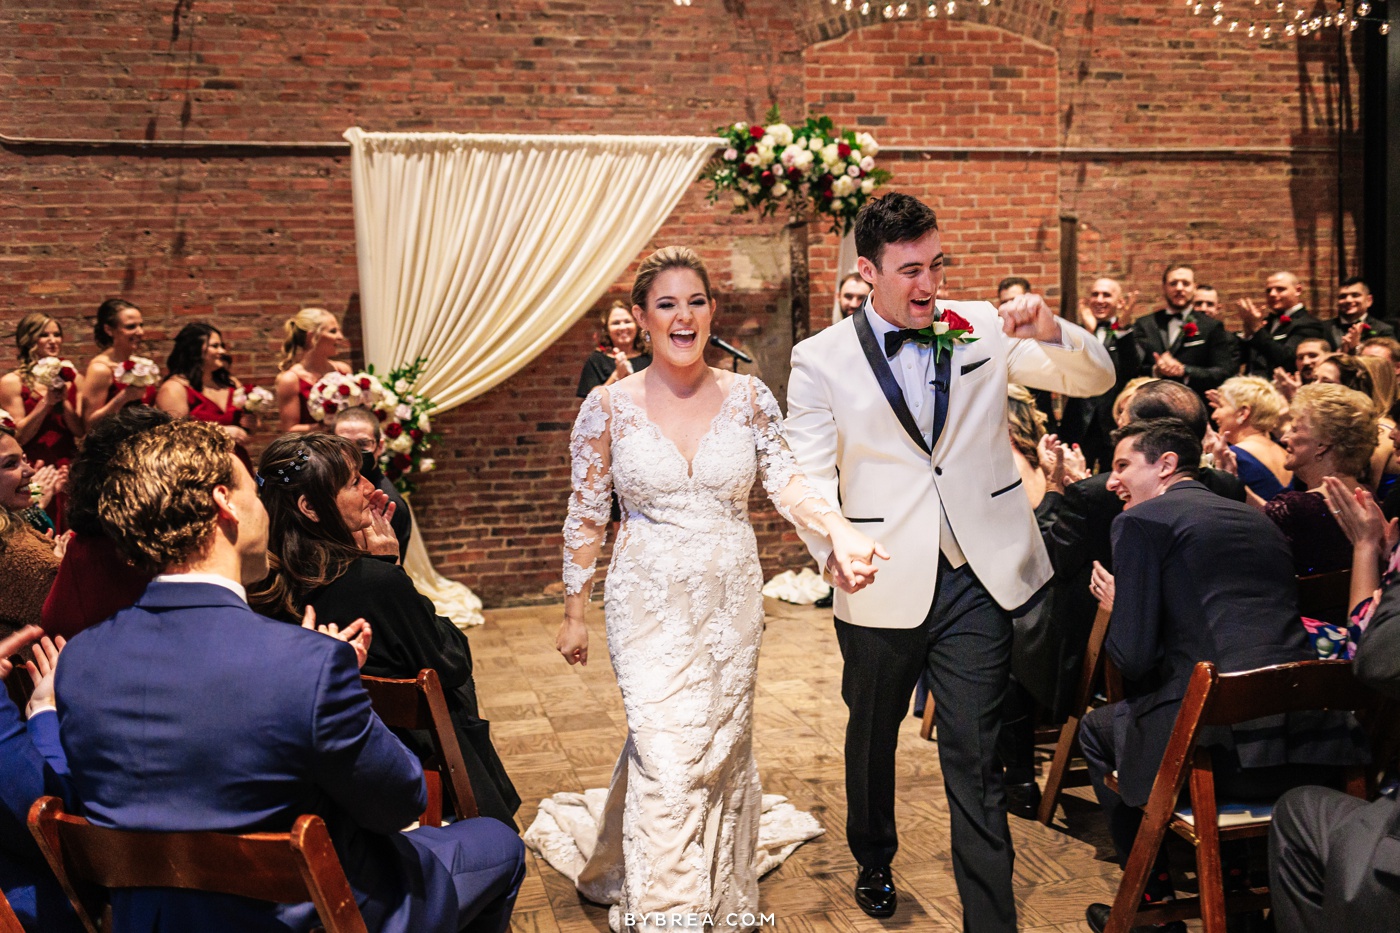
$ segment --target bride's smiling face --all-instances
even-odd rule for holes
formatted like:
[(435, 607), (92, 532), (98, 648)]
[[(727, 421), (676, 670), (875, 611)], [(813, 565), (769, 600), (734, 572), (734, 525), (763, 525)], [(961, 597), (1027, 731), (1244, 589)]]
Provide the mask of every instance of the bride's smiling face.
[(703, 361), (704, 349), (708, 342), (715, 305), (707, 293), (703, 282), (697, 273), (687, 268), (671, 268), (660, 273), (648, 291), (646, 308), (634, 307), (634, 314), (651, 339), (653, 359), (679, 367), (685, 367)]

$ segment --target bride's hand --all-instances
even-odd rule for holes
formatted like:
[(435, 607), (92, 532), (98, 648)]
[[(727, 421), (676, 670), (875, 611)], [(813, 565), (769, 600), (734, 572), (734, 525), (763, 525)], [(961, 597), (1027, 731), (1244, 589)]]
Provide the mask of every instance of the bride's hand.
[(583, 622), (566, 616), (560, 628), (556, 641), (556, 648), (570, 665), (579, 664), (586, 666), (588, 654), (588, 632)]
[(877, 569), (874, 564), (875, 558), (889, 560), (889, 555), (880, 543), (859, 532), (843, 519), (830, 532), (833, 549), (827, 561), (827, 570), (835, 586), (848, 593), (854, 593), (873, 582)]

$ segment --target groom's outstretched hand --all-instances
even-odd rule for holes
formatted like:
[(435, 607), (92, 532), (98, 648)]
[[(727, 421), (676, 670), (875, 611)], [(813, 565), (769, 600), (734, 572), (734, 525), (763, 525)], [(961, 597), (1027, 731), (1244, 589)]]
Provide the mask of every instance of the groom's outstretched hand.
[(873, 582), (877, 571), (875, 564), (876, 558), (888, 560), (889, 556), (882, 544), (846, 525), (833, 531), (831, 538), (833, 549), (826, 562), (826, 571), (833, 584), (847, 593), (854, 593)]
[(998, 312), (1002, 320), (1004, 333), (1007, 337), (1033, 339), (1043, 342), (1055, 343), (1061, 341), (1061, 331), (1056, 315), (1042, 297), (1032, 292), (1018, 296), (1000, 305)]

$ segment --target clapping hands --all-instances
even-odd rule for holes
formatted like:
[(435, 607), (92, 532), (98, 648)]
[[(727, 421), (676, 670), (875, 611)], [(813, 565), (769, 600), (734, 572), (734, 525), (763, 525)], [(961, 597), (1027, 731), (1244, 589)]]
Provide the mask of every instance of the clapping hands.
[(369, 497), (370, 525), (354, 533), (357, 545), (363, 550), (373, 555), (400, 557), (397, 537), (393, 530), (391, 521), (396, 509), (396, 505), (383, 490), (376, 489)]
[(1251, 298), (1241, 298), (1238, 303), (1239, 312), (1243, 333), (1246, 338), (1250, 337), (1262, 328), (1270, 315), (1267, 307), (1260, 306)]
[(43, 710), (56, 709), (54, 682), (57, 661), (66, 641), (61, 636), (50, 640), (39, 626), (30, 625), (0, 640), (0, 680), (6, 679), (13, 669), (12, 656), (33, 644), (32, 660), (23, 663), (34, 686), (26, 711), (26, 717), (32, 717)]
[(1354, 547), (1367, 547), (1376, 556), (1388, 554), (1400, 540), (1400, 520), (1386, 520), (1373, 495), (1364, 488), (1349, 489), (1347, 485), (1332, 475), (1324, 478), (1322, 492), (1333, 515)]
[(1048, 489), (1057, 492), (1063, 492), (1066, 485), (1072, 484), (1086, 478), (1089, 474), (1085, 457), (1076, 444), (1072, 447), (1061, 443), (1056, 434), (1045, 434), (1038, 443), (1040, 469), (1045, 475)]
[(357, 619), (342, 630), (334, 623), (323, 625), (317, 625), (314, 607), (307, 605), (304, 612), (302, 628), (313, 630), (351, 645), (355, 652), (357, 660), (357, 667), (363, 668), (372, 642), (372, 630), (368, 622), (363, 618)]
[(1273, 384), (1284, 397), (1291, 403), (1296, 393), (1302, 384), (1302, 376), (1298, 373), (1291, 373), (1281, 367), (1275, 369), (1273, 375)]

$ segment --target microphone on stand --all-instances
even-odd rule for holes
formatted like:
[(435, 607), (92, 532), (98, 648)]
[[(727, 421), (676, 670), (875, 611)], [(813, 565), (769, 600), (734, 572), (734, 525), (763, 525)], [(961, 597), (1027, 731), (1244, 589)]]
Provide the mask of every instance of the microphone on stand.
[(750, 355), (732, 345), (718, 336), (712, 334), (709, 339), (709, 344), (728, 353), (737, 360), (747, 363), (752, 363), (753, 359)]

